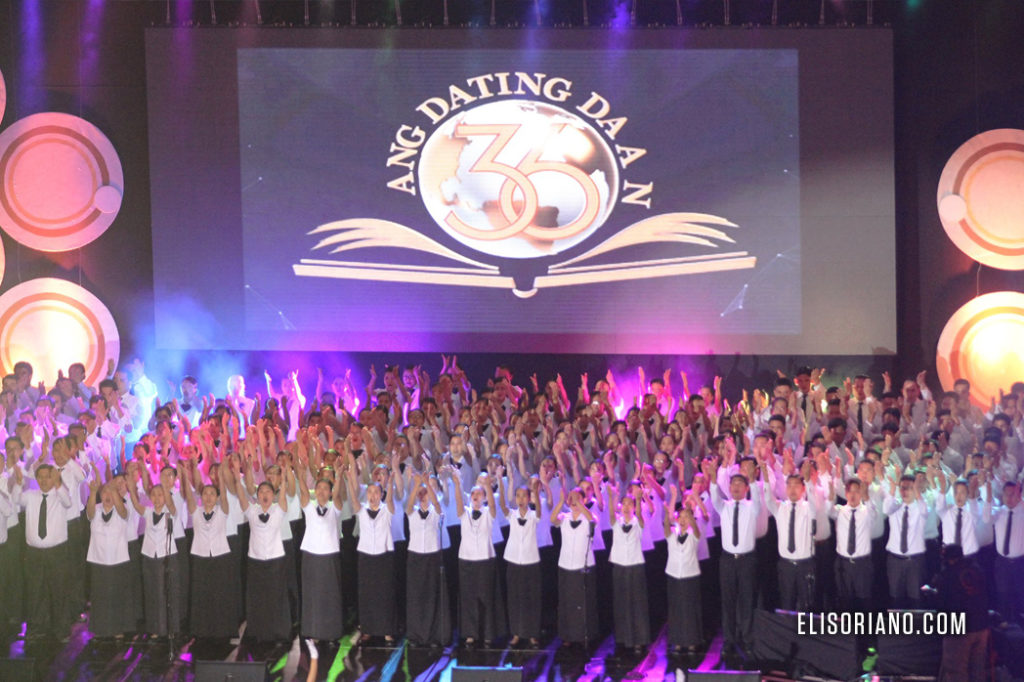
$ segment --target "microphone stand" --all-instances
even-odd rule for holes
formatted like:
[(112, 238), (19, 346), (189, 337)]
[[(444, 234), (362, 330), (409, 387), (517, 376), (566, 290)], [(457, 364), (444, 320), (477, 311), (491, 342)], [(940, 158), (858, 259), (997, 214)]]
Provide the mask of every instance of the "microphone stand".
[(168, 636), (168, 661), (173, 662), (175, 658), (174, 638), (177, 625), (172, 617), (173, 613), (172, 607), (173, 597), (170, 583), (171, 563), (171, 547), (173, 543), (173, 531), (172, 518), (165, 506), (165, 523), (167, 528), (166, 541), (166, 550), (164, 558), (164, 584), (165, 608)]
[(583, 613), (584, 635), (584, 648), (589, 650), (589, 639), (588, 608), (589, 604), (588, 599), (588, 582), (587, 578), (590, 572), (590, 567), (587, 561), (591, 554), (592, 543), (596, 525), (596, 521), (588, 522), (589, 532), (586, 553), (584, 557), (583, 578), (584, 576), (583, 590), (584, 602)]

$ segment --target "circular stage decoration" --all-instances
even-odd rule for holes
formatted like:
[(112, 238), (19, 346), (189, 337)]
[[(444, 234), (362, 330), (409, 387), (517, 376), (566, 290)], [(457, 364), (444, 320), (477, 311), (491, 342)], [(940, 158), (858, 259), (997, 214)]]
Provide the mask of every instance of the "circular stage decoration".
[(988, 408), (992, 398), (998, 399), (1000, 389), (1009, 392), (1011, 382), (1024, 375), (1024, 293), (1005, 291), (982, 295), (970, 301), (954, 313), (940, 335), (937, 350), (937, 370), (944, 390), (952, 390), (955, 379), (964, 378), (971, 382), (971, 400), (980, 407)]
[(0, 134), (0, 226), (19, 242), (33, 249), (50, 252), (66, 251), (80, 247), (94, 240), (110, 226), (120, 209), (124, 183), (121, 163), (111, 143), (101, 131), (89, 122), (71, 115), (51, 112), (32, 115), (18, 121)]
[(940, 218), (946, 232), (955, 245), (973, 259), (983, 264), (1006, 270), (1024, 270), (1024, 130), (1010, 129), (997, 129), (984, 132), (968, 140), (951, 156), (942, 173), (938, 184), (937, 201)]
[(52, 278), (39, 278), (17, 285), (0, 296), (0, 369), (9, 374), (17, 361), (26, 360), (32, 364), (34, 371), (33, 382), (44, 381), (48, 387), (53, 387), (60, 369), (66, 372), (70, 363), (81, 362), (85, 365), (88, 384), (95, 386), (105, 375), (109, 360), (117, 362), (120, 350), (119, 335), (111, 314), (98, 298), (85, 289), (68, 281)]
[(3, 116), (5, 112), (6, 102), (7, 97), (6, 92), (6, 88), (4, 79), (2, 71), (0, 71), (0, 122), (2, 122)]
[(5, 271), (5, 252), (3, 244), (2, 239), (0, 239), (0, 284), (2, 284)]

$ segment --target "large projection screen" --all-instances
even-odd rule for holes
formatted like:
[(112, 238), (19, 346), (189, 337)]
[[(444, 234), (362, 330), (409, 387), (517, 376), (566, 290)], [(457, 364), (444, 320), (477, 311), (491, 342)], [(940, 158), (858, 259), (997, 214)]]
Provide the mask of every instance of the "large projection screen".
[(146, 34), (157, 344), (179, 349), (460, 351), (659, 354), (890, 354), (896, 347), (891, 34), (888, 30), (745, 31), (217, 30), (149, 29)]

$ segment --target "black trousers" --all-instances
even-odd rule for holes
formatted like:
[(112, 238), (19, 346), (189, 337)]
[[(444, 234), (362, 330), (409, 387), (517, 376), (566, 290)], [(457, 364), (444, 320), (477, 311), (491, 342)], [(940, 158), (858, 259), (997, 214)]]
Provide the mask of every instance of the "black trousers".
[(460, 607), (459, 630), (462, 637), (467, 638), (491, 640), (504, 632), (504, 612), (497, 581), (497, 560), (492, 558), (478, 561), (459, 560)]
[(834, 532), (830, 537), (822, 541), (815, 541), (814, 557), (815, 561), (815, 579), (814, 610), (828, 611), (836, 608), (838, 597), (838, 591), (835, 578), (835, 570), (836, 552), (835, 537)]
[(1020, 578), (1024, 572), (1024, 557), (1009, 559), (1002, 556), (996, 556), (993, 569), (995, 589), (999, 603), (998, 610), (1006, 619), (1012, 622), (1021, 623), (1024, 610), (1024, 581)]
[(874, 575), (872, 558), (868, 555), (860, 558), (850, 559), (840, 556), (836, 556), (835, 570), (839, 608), (845, 611), (860, 611), (864, 609), (871, 598)]
[(753, 646), (753, 617), (756, 595), (755, 580), (757, 569), (757, 557), (754, 551), (738, 555), (723, 551), (719, 563), (720, 584), (722, 604), (722, 624), (725, 647), (736, 646), (747, 649)]
[(22, 559), (25, 546), (24, 524), (20, 523), (8, 529), (8, 540), (0, 546), (0, 632), (8, 624), (22, 623), (23, 617), (23, 596), (24, 592)]
[(67, 579), (67, 570), (69, 550), (66, 542), (51, 548), (42, 549), (26, 546), (23, 553), (26, 602), (27, 627), (30, 634), (52, 635), (63, 634), (71, 624), (67, 619), (68, 609), (66, 605), (68, 594)]
[(779, 591), (779, 608), (791, 611), (808, 611), (811, 607), (814, 593), (815, 571), (815, 561), (813, 557), (796, 561), (782, 558), (778, 559), (777, 568)]
[(924, 581), (925, 559), (924, 553), (903, 557), (889, 552), (887, 556), (887, 573), (889, 594), (891, 601), (890, 606), (894, 608), (916, 608), (920, 601), (920, 589)]
[(67, 570), (69, 575), (68, 593), (65, 599), (66, 612), (65, 617), (68, 622), (74, 622), (85, 609), (87, 589), (88, 568), (86, 562), (89, 532), (89, 526), (83, 514), (69, 519), (67, 549), (69, 553)]

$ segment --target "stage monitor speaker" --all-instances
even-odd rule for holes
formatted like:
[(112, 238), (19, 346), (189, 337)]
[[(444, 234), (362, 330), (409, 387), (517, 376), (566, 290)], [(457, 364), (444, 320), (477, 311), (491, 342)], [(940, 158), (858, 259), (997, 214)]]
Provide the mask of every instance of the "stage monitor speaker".
[(852, 679), (861, 672), (856, 638), (848, 635), (805, 634), (799, 632), (798, 616), (792, 612), (769, 612), (756, 609), (754, 627), (754, 655), (758, 661), (782, 664), (783, 669), (795, 674), (811, 674), (838, 679)]
[(761, 678), (761, 674), (759, 670), (749, 671), (709, 671), (687, 670), (685, 677), (686, 682), (760, 682)]
[(451, 682), (523, 682), (524, 678), (522, 667), (487, 667), (455, 666), (452, 670)]
[(0, 680), (7, 682), (35, 682), (38, 678), (35, 673), (35, 659), (29, 658), (18, 658), (14, 659), (6, 658), (0, 658)]
[(195, 661), (195, 682), (264, 682), (268, 679), (266, 662), (209, 661)]

